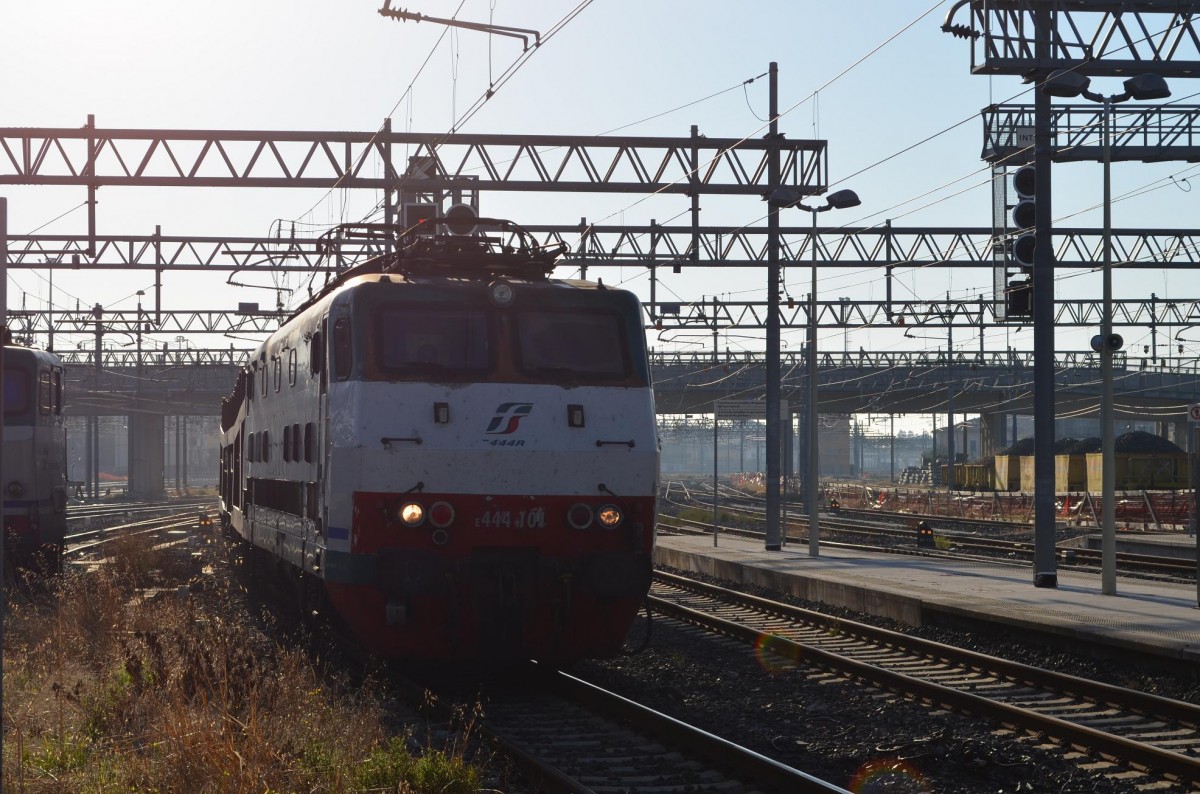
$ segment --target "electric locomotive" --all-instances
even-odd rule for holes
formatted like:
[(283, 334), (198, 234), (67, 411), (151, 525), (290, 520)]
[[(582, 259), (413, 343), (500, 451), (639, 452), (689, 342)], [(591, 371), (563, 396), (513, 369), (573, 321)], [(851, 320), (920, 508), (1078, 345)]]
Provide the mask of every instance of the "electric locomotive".
[(3, 352), (3, 440), (0, 467), (3, 478), (3, 517), (5, 552), (14, 566), (52, 572), (59, 571), (66, 527), (67, 481), (65, 420), (63, 416), (64, 368), (59, 358), (49, 352), (6, 343)]
[(640, 304), (634, 294), (597, 283), (549, 278), (564, 245), (541, 246), (508, 220), (475, 219), (479, 230), (467, 235), (398, 233), (387, 240), (396, 250), (341, 273), (259, 347), (222, 407), (221, 521), (250, 545), (251, 553), (292, 584), (306, 611), (328, 604), (366, 649), (384, 657), (417, 660), (539, 659), (557, 661), (616, 655), (648, 592), (655, 530), (659, 448)]

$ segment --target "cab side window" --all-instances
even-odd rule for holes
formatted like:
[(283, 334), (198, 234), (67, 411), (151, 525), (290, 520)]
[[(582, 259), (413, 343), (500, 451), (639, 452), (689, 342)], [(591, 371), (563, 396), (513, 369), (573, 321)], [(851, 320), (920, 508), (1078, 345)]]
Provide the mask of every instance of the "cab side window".
[(323, 371), (324, 365), (324, 334), (319, 331), (312, 334), (310, 342), (310, 365), (312, 375), (318, 375)]
[(349, 317), (341, 317), (335, 321), (333, 331), (333, 341), (334, 375), (339, 380), (344, 380), (350, 377), (353, 363)]

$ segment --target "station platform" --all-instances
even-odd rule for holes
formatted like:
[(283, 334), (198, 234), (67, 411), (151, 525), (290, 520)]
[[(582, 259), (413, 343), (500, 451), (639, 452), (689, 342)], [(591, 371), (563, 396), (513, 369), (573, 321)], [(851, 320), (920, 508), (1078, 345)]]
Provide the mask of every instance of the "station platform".
[(810, 556), (807, 542), (790, 541), (779, 551), (765, 551), (761, 542), (721, 535), (715, 547), (712, 536), (659, 535), (654, 558), (656, 564), (704, 574), (743, 585), (762, 588), (894, 620), (915, 627), (931, 624), (961, 624), (966, 619), (1058, 638), (1065, 644), (1103, 645), (1123, 655), (1160, 657), (1163, 662), (1200, 662), (1200, 618), (1196, 586), (1117, 577), (1116, 595), (1102, 595), (1100, 574), (1058, 570), (1057, 588), (1035, 588), (1031, 565), (995, 563), (856, 551), (821, 546), (819, 556)]
[[(1116, 539), (1116, 552), (1169, 557), (1195, 561), (1197, 557), (1197, 540), (1195, 536), (1180, 532), (1167, 533), (1118, 532)], [(1077, 537), (1072, 541), (1072, 545), (1098, 550), (1102, 547), (1102, 537), (1098, 532)]]

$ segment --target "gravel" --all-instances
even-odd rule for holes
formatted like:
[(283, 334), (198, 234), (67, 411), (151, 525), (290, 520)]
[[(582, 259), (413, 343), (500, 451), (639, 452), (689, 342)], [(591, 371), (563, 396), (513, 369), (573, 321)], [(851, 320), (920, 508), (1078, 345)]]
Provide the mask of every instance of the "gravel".
[[(1056, 748), (952, 713), (923, 707), (860, 683), (846, 682), (816, 670), (780, 668), (732, 641), (709, 637), (694, 629), (659, 619), (654, 625), (651, 647), (639, 655), (581, 664), (577, 671), (583, 677), (823, 779), (858, 792), (1123, 792), (1140, 790), (1130, 783), (1078, 768)], [(781, 596), (787, 602), (1033, 664), (1196, 701), (1200, 694), (1195, 681), (1164, 679), (1137, 669), (1027, 645), (1016, 638), (938, 628), (912, 629), (883, 620)], [(642, 637), (643, 624), (632, 629), (631, 640)]]

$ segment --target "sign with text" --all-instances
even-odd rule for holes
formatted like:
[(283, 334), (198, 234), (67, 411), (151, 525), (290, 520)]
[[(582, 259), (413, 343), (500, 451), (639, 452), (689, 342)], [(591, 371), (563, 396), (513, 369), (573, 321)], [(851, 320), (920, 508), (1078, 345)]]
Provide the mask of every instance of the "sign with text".
[[(757, 419), (761, 420), (766, 418), (766, 401), (721, 399), (714, 401), (716, 419), (746, 419), (750, 420)], [(780, 400), (780, 418), (786, 420), (789, 415), (789, 408), (788, 401)]]

